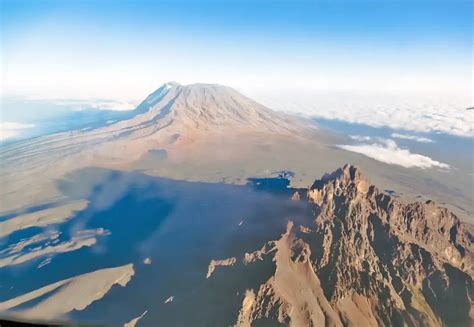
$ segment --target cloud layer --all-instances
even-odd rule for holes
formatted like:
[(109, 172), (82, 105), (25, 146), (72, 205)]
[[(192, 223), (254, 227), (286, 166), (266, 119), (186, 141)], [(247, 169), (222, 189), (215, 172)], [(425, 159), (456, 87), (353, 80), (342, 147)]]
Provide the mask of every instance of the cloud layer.
[(365, 141), (369, 141), (373, 138), (369, 136), (353, 135), (349, 135), (349, 137), (353, 140), (362, 142)]
[(0, 122), (0, 141), (18, 136), (21, 132), (21, 130), (22, 130), (34, 127), (34, 125), (32, 124), (25, 124), (13, 122)]
[(436, 167), (438, 168), (449, 169), (450, 167), (448, 164), (442, 163), (423, 155), (411, 153), (408, 149), (403, 149), (398, 146), (395, 141), (388, 139), (380, 139), (378, 142), (354, 145), (338, 145), (339, 148), (350, 151), (362, 154), (375, 160), (389, 164), (402, 166), (408, 168), (412, 168), (414, 167), (423, 169)]
[(424, 137), (422, 137), (414, 135), (404, 134), (396, 133), (392, 133), (391, 136), (392, 138), (396, 138), (401, 139), (411, 140), (422, 143), (433, 143), (434, 141), (432, 139)]
[(434, 132), (465, 137), (474, 137), (474, 111), (466, 109), (472, 105), (472, 96), (461, 95), (457, 96), (445, 94), (420, 94), (394, 93), (390, 92), (382, 93), (343, 92), (302, 90), (282, 90), (278, 92), (266, 90), (257, 90), (247, 93), (268, 107), (278, 110), (297, 113), (317, 118), (342, 120), (351, 123), (363, 124), (378, 128), (383, 127), (388, 127), (392, 129), (419, 132)]
[(24, 97), (24, 100), (34, 103), (50, 104), (58, 106), (63, 106), (71, 108), (72, 110), (79, 111), (86, 109), (111, 110), (114, 111), (125, 111), (132, 110), (136, 108), (139, 101), (133, 100), (115, 99), (117, 100), (110, 99), (88, 98), (50, 98), (37, 95), (31, 95)]

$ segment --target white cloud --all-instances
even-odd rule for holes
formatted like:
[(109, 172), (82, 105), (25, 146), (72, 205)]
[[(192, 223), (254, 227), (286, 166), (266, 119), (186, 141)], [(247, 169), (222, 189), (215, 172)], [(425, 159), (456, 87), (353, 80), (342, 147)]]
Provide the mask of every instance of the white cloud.
[(398, 146), (395, 141), (388, 139), (384, 140), (382, 139), (377, 143), (353, 145), (338, 145), (339, 148), (349, 151), (359, 153), (376, 160), (389, 164), (402, 166), (408, 168), (415, 167), (423, 169), (435, 167), (447, 169), (450, 168), (448, 164), (442, 163), (423, 155), (411, 153), (408, 149), (403, 149)]
[(52, 102), (59, 105), (64, 105), (71, 106), (75, 110), (81, 110), (85, 109), (90, 108), (101, 110), (126, 111), (136, 109), (136, 103), (133, 101), (122, 101), (118, 100), (116, 101), (112, 100), (92, 99), (57, 99), (55, 100), (49, 100)]
[(336, 120), (367, 125), (378, 128), (387, 127), (397, 130), (401, 130), (426, 133), (435, 132), (465, 137), (474, 137), (474, 111), (465, 109), (472, 106), (472, 95), (459, 95), (427, 93), (388, 92), (336, 91), (321, 91), (305, 89), (283, 90), (255, 89), (245, 93), (270, 108), (282, 111), (297, 113), (317, 118)]
[(82, 98), (51, 97), (34, 94), (24, 96), (20, 95), (13, 96), (19, 99), (35, 103), (39, 102), (43, 103), (69, 107), (73, 110), (79, 111), (87, 109), (109, 110), (118, 111), (126, 111), (135, 109), (140, 101), (131, 99), (115, 99), (89, 98), (86, 97)]
[(25, 124), (13, 122), (0, 122), (0, 140), (4, 140), (10, 138), (12, 138), (18, 136), (21, 132), (21, 130), (31, 128), (35, 126), (32, 124)]
[(432, 139), (424, 137), (418, 137), (420, 136), (406, 134), (392, 133), (391, 136), (393, 138), (403, 139), (412, 140), (422, 143), (433, 143), (434, 141)]
[(132, 110), (136, 108), (136, 104), (134, 102), (124, 101), (96, 101), (90, 103), (91, 107), (96, 109), (105, 110), (125, 111)]
[(349, 135), (350, 138), (356, 141), (370, 141), (372, 138), (369, 136), (353, 135)]

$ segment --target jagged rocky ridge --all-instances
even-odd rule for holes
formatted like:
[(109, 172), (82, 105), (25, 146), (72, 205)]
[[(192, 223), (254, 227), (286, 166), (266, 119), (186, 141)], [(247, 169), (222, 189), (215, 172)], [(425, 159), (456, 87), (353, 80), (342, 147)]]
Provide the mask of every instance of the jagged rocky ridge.
[(243, 302), (236, 321), (236, 326), (271, 325), (280, 324), (297, 326), (471, 326), (474, 318), (472, 284), (474, 272), (471, 235), (455, 215), (431, 202), (406, 204), (380, 191), (362, 176), (358, 168), (348, 165), (316, 181), (309, 190), (302, 190), (292, 196), (294, 201), (309, 201), (314, 210), (314, 219), (308, 225), (298, 225), (289, 220), (286, 232), (277, 240), (267, 242), (262, 248), (238, 258), (243, 266), (249, 266), (262, 260), (273, 260), (275, 267), (274, 274), (257, 288), (244, 290)]

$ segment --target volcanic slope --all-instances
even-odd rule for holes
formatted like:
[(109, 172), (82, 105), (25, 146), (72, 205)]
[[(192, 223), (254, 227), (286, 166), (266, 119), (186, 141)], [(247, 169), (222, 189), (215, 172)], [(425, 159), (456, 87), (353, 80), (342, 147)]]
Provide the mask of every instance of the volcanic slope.
[(4, 212), (49, 202), (61, 197), (61, 193), (55, 188), (54, 181), (71, 171), (90, 166), (124, 169), (142, 169), (142, 163), (151, 162), (151, 167), (156, 167), (156, 159), (162, 153), (168, 156), (176, 149), (186, 149), (187, 146), (198, 143), (200, 139), (205, 138), (217, 140), (231, 137), (238, 141), (242, 135), (253, 135), (258, 141), (272, 136), (285, 138), (306, 137), (317, 130), (315, 125), (303, 119), (273, 111), (246, 97), (229, 87), (211, 84), (194, 84), (185, 86), (175, 83), (166, 83), (146, 98), (134, 111), (124, 114), (124, 118), (113, 124), (90, 130), (82, 130), (50, 135), (18, 143), (2, 148), (0, 152), (1, 166), (2, 201), (0, 211)]

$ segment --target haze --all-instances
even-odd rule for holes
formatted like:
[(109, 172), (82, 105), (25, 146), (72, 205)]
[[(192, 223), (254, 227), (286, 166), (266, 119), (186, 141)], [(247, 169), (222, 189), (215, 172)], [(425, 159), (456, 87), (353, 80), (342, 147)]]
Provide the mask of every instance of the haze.
[(140, 100), (164, 81), (176, 80), (183, 84), (201, 82), (228, 85), (245, 92), (263, 88), (277, 93), (287, 90), (335, 90), (417, 92), (440, 92), (468, 98), (471, 87), (472, 1), (391, 1), (378, 3), (373, 1), (312, 1), (284, 2), (262, 1), (181, 1), (165, 2), (143, 1), (12, 1), (2, 1), (2, 94), (31, 95), (53, 98), (100, 98)]

